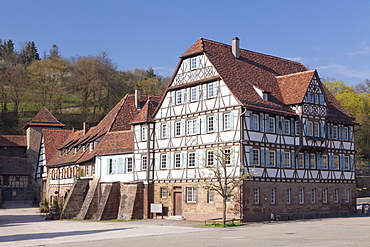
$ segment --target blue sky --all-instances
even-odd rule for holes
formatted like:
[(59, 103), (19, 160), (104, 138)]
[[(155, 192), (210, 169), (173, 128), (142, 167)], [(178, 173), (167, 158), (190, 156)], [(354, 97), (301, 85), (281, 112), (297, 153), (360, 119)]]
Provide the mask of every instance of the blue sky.
[(239, 37), (241, 48), (295, 60), (313, 69), (317, 69), (320, 77), (342, 80), (349, 85), (359, 84), (370, 77), (370, 2), (365, 0), (348, 1), (340, 0), (281, 1), (277, 0), (212, 1), (178, 0), (134, 0), (130, 1), (120, 0), (103, 1), (53, 0), (0, 0), (0, 39), (13, 39), (17, 45), (23, 41), (34, 41), (41, 55), (54, 44), (58, 45), (63, 57), (95, 55), (100, 51), (108, 51), (110, 56), (121, 70), (146, 69), (152, 66), (159, 75), (171, 76), (179, 60), (179, 56), (184, 52), (200, 37), (230, 44), (233, 37)]

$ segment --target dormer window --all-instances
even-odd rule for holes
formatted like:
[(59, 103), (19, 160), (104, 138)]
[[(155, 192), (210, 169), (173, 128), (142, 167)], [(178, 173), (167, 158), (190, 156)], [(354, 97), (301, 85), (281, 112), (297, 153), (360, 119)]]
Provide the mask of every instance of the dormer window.
[(267, 92), (263, 92), (263, 100), (268, 101), (268, 93)]

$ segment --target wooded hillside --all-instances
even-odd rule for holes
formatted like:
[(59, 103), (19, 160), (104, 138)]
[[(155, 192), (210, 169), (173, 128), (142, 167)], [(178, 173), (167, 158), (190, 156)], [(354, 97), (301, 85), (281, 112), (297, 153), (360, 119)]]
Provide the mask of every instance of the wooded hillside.
[(72, 127), (79, 127), (85, 121), (93, 125), (99, 121), (118, 101), (128, 93), (133, 93), (135, 89), (140, 89), (143, 94), (162, 94), (169, 79), (156, 75), (153, 69), (136, 69), (132, 71), (120, 71), (105, 51), (101, 52), (96, 56), (87, 56), (64, 58), (60, 53), (57, 45), (52, 45), (50, 51), (41, 58), (34, 42), (25, 42), (21, 45), (21, 49), (16, 51), (13, 40), (0, 40), (0, 134), (24, 134), (23, 128), (27, 121), (33, 118), (42, 106), (46, 106), (60, 121), (66, 124), (66, 128)]

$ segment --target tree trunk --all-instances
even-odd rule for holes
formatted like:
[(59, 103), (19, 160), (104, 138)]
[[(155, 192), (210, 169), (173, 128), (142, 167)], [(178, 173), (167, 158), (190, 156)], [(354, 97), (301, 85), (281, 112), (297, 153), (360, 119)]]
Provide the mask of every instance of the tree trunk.
[(227, 198), (225, 195), (223, 198), (223, 214), (222, 219), (223, 227), (225, 226), (226, 220), (226, 206)]

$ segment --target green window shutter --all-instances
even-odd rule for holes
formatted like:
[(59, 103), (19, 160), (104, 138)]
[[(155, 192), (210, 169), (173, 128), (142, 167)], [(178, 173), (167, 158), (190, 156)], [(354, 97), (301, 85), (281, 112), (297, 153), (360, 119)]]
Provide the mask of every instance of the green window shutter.
[(292, 151), (291, 154), (291, 167), (294, 168), (295, 168), (295, 151)]
[(277, 115), (275, 119), (276, 129), (276, 134), (280, 134), (280, 119)]
[(305, 159), (305, 168), (308, 169), (310, 168), (310, 153), (304, 153)]
[(267, 114), (266, 119), (266, 132), (270, 132), (270, 118)]
[(250, 113), (250, 130), (254, 130), (254, 126), (253, 113)]
[(230, 112), (230, 124), (231, 130), (234, 130), (234, 112)]
[(281, 167), (281, 151), (282, 150), (278, 149), (276, 151), (276, 165), (277, 167)]
[(263, 166), (265, 165), (265, 149), (263, 148), (261, 148), (260, 158), (261, 162), (260, 161), (262, 167)]
[(253, 148), (249, 148), (249, 166), (253, 166), (254, 165), (253, 162)]
[(263, 118), (264, 118), (262, 113), (261, 115), (260, 113), (259, 118), (259, 131), (264, 131)]
[(270, 151), (267, 147), (266, 149), (266, 167), (269, 167), (270, 165)]
[(323, 167), (321, 153), (317, 153), (316, 155), (316, 159), (317, 169), (322, 169)]
[(281, 167), (285, 168), (286, 164), (285, 159), (285, 151), (283, 150), (281, 150)]

